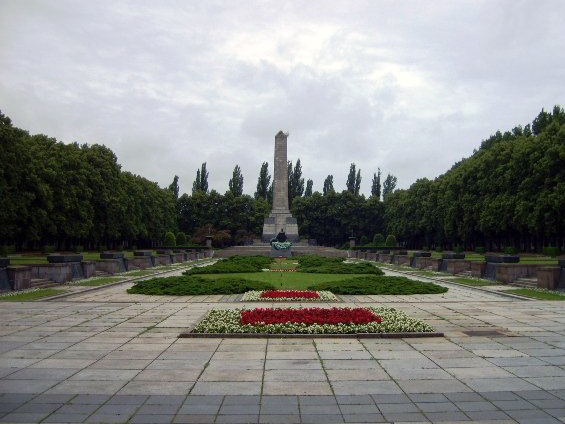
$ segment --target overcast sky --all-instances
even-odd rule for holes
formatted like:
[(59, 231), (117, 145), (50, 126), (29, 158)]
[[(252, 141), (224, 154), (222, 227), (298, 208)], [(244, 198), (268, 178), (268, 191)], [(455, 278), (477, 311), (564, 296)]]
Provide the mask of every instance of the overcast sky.
[(565, 1), (476, 1), (208, 1), (130, 1), (0, 0), (0, 110), (21, 128), (55, 137), (62, 142), (101, 143), (114, 150), (122, 167), (167, 187), (176, 173), (180, 178), (181, 192), (190, 192), (196, 171), (202, 162), (207, 162), (210, 187), (225, 193), (235, 164), (242, 166), (245, 193), (254, 193), (261, 163), (267, 160), (272, 174), (274, 135), (280, 130), (289, 131), (288, 160), (302, 159), (303, 176), (314, 180), (314, 189), (321, 191), (325, 176), (333, 173), (335, 189), (343, 190), (351, 161), (362, 169), (362, 192), (369, 194), (373, 171), (396, 174), (399, 188), (407, 188), (419, 177), (433, 178), (447, 171), (453, 163), (471, 154), (491, 133), (530, 122), (542, 109), (565, 104)]

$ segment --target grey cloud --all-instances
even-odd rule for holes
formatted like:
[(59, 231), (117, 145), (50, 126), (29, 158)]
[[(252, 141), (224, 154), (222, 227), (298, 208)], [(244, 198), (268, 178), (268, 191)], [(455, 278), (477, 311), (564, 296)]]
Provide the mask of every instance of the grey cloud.
[(272, 162), (274, 134), (281, 129), (289, 131), (289, 160), (301, 159), (305, 178), (314, 178), (314, 188), (320, 190), (325, 176), (333, 173), (337, 189), (343, 188), (351, 161), (363, 170), (362, 192), (369, 193), (371, 176), (377, 169), (397, 175), (400, 187), (406, 187), (420, 177), (434, 178), (474, 149), (493, 132), (529, 122), (541, 110), (563, 102), (565, 58), (561, 51), (565, 41), (565, 3), (558, 1), (476, 1), (446, 2), (300, 1), (196, 2), (104, 1), (90, 2), (31, 0), (5, 0), (0, 3), (0, 109), (20, 127), (54, 136), (65, 142), (103, 143), (115, 151), (124, 168), (167, 186), (175, 174), (180, 176), (181, 191), (190, 192), (195, 173), (202, 162), (208, 162), (211, 187), (223, 193), (236, 163), (241, 166), (245, 180), (244, 191), (253, 194), (261, 162)]

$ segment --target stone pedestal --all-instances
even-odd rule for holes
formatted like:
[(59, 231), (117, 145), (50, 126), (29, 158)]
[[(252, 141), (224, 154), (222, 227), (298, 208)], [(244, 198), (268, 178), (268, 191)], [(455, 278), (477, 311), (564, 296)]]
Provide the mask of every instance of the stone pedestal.
[(271, 248), (271, 257), (279, 257), (290, 258), (292, 255), (291, 249), (281, 250), (277, 250), (273, 248)]
[(29, 289), (31, 286), (31, 266), (7, 266), (8, 273), (8, 277), (11, 286), (13, 290), (20, 290)]
[(559, 267), (541, 267), (537, 269), (537, 286), (544, 289), (555, 290), (559, 285), (560, 280), (561, 268)]

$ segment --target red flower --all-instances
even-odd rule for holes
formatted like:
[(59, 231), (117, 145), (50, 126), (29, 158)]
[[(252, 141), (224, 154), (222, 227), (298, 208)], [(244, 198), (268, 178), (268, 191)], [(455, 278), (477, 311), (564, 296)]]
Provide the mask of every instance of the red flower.
[(300, 291), (290, 290), (286, 291), (282, 290), (278, 291), (279, 290), (268, 290), (261, 293), (261, 298), (304, 298), (306, 299), (319, 298), (319, 294), (314, 291)]
[(258, 308), (251, 310), (245, 310), (241, 312), (241, 317), (240, 321), (241, 325), (273, 324), (296, 323), (303, 323), (307, 325), (312, 325), (316, 324), (320, 325), (327, 324), (333, 325), (340, 324), (352, 324), (359, 325), (371, 323), (382, 323), (382, 318), (366, 308), (304, 308), (298, 309), (266, 308)]

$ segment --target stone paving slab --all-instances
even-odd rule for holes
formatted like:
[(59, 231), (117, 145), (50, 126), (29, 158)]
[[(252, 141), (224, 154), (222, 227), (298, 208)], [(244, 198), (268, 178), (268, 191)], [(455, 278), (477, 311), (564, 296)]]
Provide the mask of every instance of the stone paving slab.
[[(565, 415), (565, 318), (560, 303), (516, 300), (457, 287), (436, 302), (421, 296), (404, 296), (404, 303), (388, 301), (387, 297), (355, 297), (346, 305), (391, 305), (429, 323), (445, 334), (445, 338), (363, 339), (308, 338), (304, 339), (180, 339), (176, 336), (213, 307), (239, 308), (242, 304), (224, 303), (221, 297), (170, 299), (153, 296), (136, 299), (123, 294), (126, 286), (106, 289), (66, 301), (0, 304), (0, 422), (381, 422), (404, 421), (439, 422), (562, 422)], [(465, 331), (488, 330), (473, 337)]]

